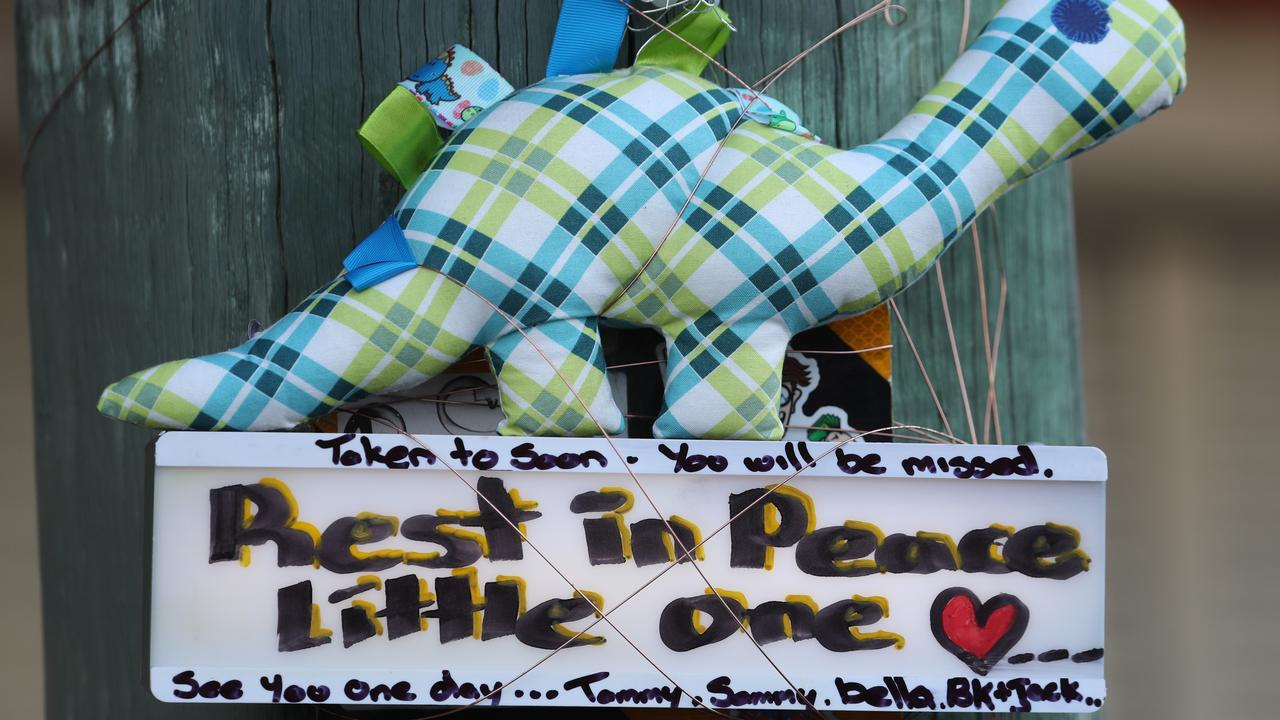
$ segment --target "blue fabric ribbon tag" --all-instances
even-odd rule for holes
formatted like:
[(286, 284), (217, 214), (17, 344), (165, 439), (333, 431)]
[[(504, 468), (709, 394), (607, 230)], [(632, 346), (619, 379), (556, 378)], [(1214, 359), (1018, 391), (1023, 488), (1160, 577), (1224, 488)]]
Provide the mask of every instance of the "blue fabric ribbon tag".
[(564, 0), (560, 12), (546, 73), (546, 77), (598, 72), (609, 72), (614, 68), (630, 10), (618, 0)]
[(396, 275), (418, 267), (399, 221), (395, 216), (391, 216), (353, 250), (343, 261), (347, 279), (356, 290), (363, 290)]

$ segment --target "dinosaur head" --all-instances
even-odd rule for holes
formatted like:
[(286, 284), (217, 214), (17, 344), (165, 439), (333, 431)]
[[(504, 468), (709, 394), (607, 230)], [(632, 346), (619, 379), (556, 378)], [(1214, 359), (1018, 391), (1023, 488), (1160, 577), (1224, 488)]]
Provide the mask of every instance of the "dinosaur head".
[[(1097, 66), (1112, 67), (1112, 71), (1097, 80), (1107, 82), (1122, 96), (1137, 94), (1148, 98), (1150, 102), (1135, 106), (1132, 123), (1167, 105), (1184, 89), (1186, 82), (1184, 26), (1176, 11), (1167, 0), (1058, 0), (1049, 7), (1049, 24), (1074, 53)], [(1139, 89), (1143, 86), (1151, 87), (1152, 91), (1144, 93)]]

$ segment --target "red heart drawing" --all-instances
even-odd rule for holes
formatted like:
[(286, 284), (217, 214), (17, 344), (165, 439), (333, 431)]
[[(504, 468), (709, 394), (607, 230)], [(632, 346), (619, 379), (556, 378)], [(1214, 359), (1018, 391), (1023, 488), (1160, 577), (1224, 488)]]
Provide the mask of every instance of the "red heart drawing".
[(939, 644), (957, 657), (979, 675), (985, 675), (1023, 635), (1029, 619), (1029, 610), (1016, 596), (1001, 593), (982, 604), (975, 594), (966, 588), (954, 587), (941, 592), (934, 601), (930, 615), (932, 631)]

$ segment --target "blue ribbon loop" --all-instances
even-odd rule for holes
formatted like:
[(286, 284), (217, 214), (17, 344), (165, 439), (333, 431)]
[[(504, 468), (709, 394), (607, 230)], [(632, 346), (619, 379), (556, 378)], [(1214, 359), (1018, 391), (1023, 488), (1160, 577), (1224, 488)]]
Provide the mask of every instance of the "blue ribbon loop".
[(628, 8), (617, 0), (564, 0), (559, 16), (546, 73), (546, 77), (598, 72), (609, 72), (614, 68), (628, 18)]
[(362, 241), (342, 262), (347, 279), (356, 290), (364, 290), (382, 281), (418, 267), (398, 219), (393, 215)]

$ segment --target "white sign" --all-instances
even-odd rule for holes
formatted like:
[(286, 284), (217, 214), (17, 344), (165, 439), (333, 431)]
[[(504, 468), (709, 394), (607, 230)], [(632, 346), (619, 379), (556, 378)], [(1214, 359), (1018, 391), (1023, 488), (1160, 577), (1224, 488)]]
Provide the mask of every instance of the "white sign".
[(1081, 447), (730, 442), (276, 433), (166, 433), (156, 442), (150, 660), (152, 693), (161, 700), (237, 703), (336, 703), (748, 708), (815, 707), (820, 710), (1091, 711), (1103, 703), (1104, 455)]

